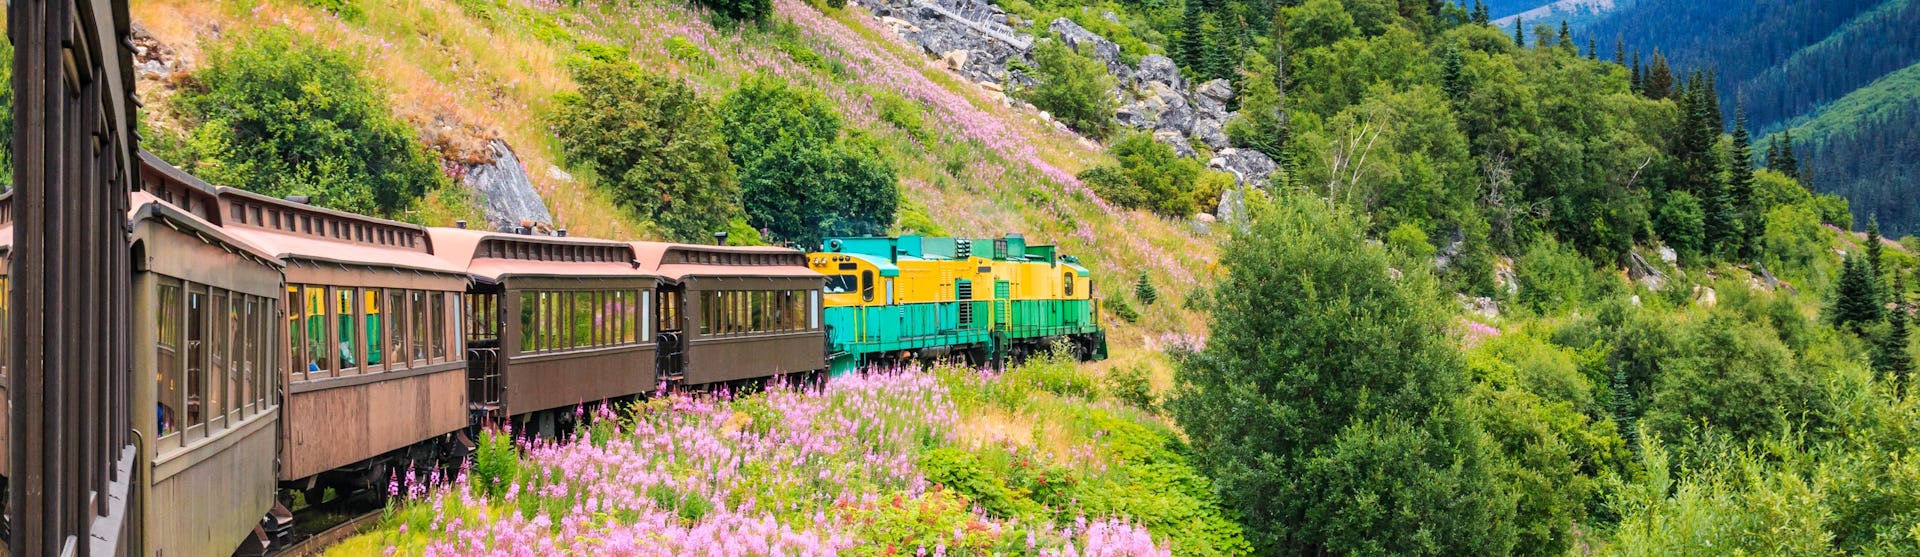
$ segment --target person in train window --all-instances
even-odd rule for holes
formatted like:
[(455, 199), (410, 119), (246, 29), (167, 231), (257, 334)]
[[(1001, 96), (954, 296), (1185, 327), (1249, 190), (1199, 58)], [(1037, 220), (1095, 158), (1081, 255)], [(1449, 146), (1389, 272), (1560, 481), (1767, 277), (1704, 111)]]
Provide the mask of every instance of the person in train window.
[(156, 410), (156, 418), (159, 431), (158, 436), (165, 436), (173, 432), (173, 413), (169, 407), (164, 403), (158, 403)]
[(343, 369), (357, 367), (357, 364), (351, 346), (350, 341), (344, 339), (339, 342), (340, 356), (340, 361)]

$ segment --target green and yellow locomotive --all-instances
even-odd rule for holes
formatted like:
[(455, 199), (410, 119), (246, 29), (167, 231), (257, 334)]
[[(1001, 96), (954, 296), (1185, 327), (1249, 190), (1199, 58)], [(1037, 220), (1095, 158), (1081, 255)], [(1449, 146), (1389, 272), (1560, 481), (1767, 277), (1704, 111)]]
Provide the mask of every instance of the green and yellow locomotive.
[(826, 276), (824, 314), (830, 346), (830, 367), (836, 374), (878, 364), (962, 358), (975, 365), (1019, 360), (1062, 343), (1082, 359), (1105, 359), (1106, 344), (1090, 274), (1075, 258), (1058, 254), (1054, 246), (1029, 246), (1018, 233), (991, 239), (933, 238), (916, 236), (829, 238), (819, 251), (809, 255), (809, 267)]

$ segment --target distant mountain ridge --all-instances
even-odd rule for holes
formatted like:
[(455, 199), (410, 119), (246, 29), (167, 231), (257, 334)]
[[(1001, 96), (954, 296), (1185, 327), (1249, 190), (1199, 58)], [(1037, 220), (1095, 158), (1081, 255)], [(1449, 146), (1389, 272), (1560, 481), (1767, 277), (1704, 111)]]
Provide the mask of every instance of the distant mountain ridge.
[(1584, 25), (1632, 2), (1632, 0), (1558, 0), (1542, 4), (1536, 0), (1523, 3), (1499, 3), (1508, 10), (1518, 10), (1511, 13), (1490, 6), (1489, 10), (1495, 17), (1494, 24), (1503, 27), (1510, 27), (1516, 19), (1531, 23), (1542, 23), (1556, 26), (1559, 21), (1565, 21), (1574, 26)]
[[(1908, 86), (1920, 54), (1920, 0), (1623, 0), (1617, 7), (1590, 21), (1574, 22), (1575, 34), (1596, 37), (1605, 52), (1617, 40), (1647, 58), (1658, 48), (1680, 74), (1694, 69), (1713, 70), (1729, 126), (1737, 103), (1744, 107), (1757, 134), (1756, 155), (1765, 151), (1769, 136), (1791, 131), (1803, 160), (1812, 170), (1810, 184), (1851, 198), (1857, 222), (1877, 215), (1885, 228), (1900, 233), (1914, 232), (1920, 224), (1920, 196), (1912, 195), (1920, 184), (1905, 171), (1920, 154), (1920, 137), (1904, 131), (1920, 122), (1920, 88)], [(1501, 2), (1511, 8), (1525, 3)]]

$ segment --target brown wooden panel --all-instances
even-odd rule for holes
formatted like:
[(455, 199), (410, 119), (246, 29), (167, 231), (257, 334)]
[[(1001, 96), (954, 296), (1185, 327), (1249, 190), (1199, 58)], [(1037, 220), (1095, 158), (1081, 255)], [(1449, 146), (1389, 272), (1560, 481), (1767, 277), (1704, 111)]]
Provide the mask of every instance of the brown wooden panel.
[(280, 475), (283, 480), (299, 479), (365, 458), (367, 454), (367, 423), (360, 414), (366, 403), (366, 389), (362, 386), (289, 394), (285, 405), (283, 429), (287, 432), (284, 460)]
[(276, 416), (269, 414), (246, 426), (228, 431), (232, 442), (208, 444), (176, 458), (194, 461), (193, 465), (154, 481), (144, 502), (146, 551), (150, 554), (181, 555), (224, 555), (232, 552), (273, 504), (276, 486), (272, 464), (275, 450)]
[(397, 377), (389, 380), (289, 394), (285, 412), (287, 440), (281, 476), (285, 480), (296, 480), (373, 457), (466, 427), (465, 369), (456, 368), (434, 373)]
[(778, 374), (818, 370), (823, 367), (825, 354), (824, 333), (817, 331), (727, 338), (717, 337), (700, 337), (690, 342), (686, 352), (684, 381), (691, 385), (751, 378), (766, 377)]
[(657, 388), (654, 359), (656, 351), (651, 344), (632, 347), (513, 357), (508, 360), (505, 372), (505, 406), (508, 416), (624, 396), (653, 392)]

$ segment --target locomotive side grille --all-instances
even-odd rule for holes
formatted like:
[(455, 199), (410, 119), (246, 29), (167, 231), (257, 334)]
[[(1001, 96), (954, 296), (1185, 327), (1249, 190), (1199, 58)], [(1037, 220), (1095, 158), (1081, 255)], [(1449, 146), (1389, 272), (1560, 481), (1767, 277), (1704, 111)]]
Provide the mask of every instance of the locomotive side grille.
[(956, 298), (959, 302), (958, 311), (958, 324), (962, 327), (969, 327), (973, 322), (973, 306), (971, 302), (973, 295), (971, 281), (961, 280), (956, 282)]

